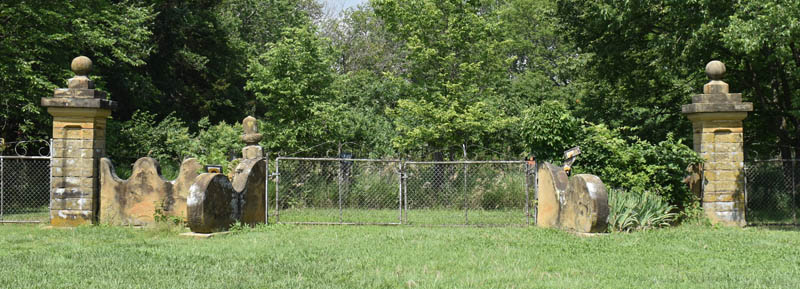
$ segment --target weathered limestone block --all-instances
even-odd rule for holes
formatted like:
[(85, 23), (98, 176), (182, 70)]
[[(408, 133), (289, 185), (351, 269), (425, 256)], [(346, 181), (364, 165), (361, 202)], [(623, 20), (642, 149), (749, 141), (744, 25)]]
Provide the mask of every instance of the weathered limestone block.
[(607, 192), (603, 183), (597, 176), (586, 174), (581, 174), (570, 177), (566, 175), (563, 168), (545, 162), (538, 170), (538, 196), (537, 225), (544, 227), (553, 227), (578, 232), (589, 233), (604, 232), (608, 228), (607, 220), (609, 212)]
[(172, 216), (184, 219), (188, 216), (186, 206), (189, 189), (202, 166), (194, 159), (187, 159), (181, 165), (178, 178), (171, 181), (165, 180), (161, 175), (158, 162), (152, 158), (146, 157), (136, 161), (130, 178), (126, 180), (119, 179), (114, 172), (113, 166), (110, 160), (106, 158), (101, 159), (100, 172), (100, 221), (104, 223), (141, 226), (154, 223), (154, 217), (158, 208), (164, 216)]
[(223, 231), (227, 230), (234, 222), (239, 221), (245, 224), (252, 225), (266, 222), (266, 194), (265, 190), (266, 174), (266, 161), (262, 159), (244, 159), (235, 169), (234, 177), (232, 182), (222, 174), (203, 174), (196, 178), (190, 189), (190, 194), (187, 202), (188, 216), (188, 224), (193, 233), (207, 233)]
[(241, 222), (250, 225), (254, 225), (258, 223), (264, 223), (266, 220), (266, 193), (265, 189), (266, 183), (266, 161), (258, 159), (244, 159), (235, 169), (236, 173), (233, 182), (233, 189), (238, 192), (241, 192)]
[(562, 200), (568, 185), (568, 177), (562, 169), (545, 161), (538, 170), (538, 193), (537, 216), (537, 225), (544, 227), (559, 227), (559, 219)]
[(76, 76), (68, 80), (68, 88), (55, 89), (53, 97), (41, 98), (41, 104), (53, 116), (52, 135), (53, 139), (52, 146), (50, 210), (51, 226), (74, 226), (93, 223), (97, 221), (99, 205), (98, 178), (98, 160), (105, 155), (105, 134), (106, 120), (111, 113), (110, 109), (117, 107), (115, 102), (105, 99), (106, 93), (94, 89), (94, 82), (87, 76), (93, 66), (91, 60), (83, 56), (75, 58), (70, 65)]
[(192, 232), (199, 233), (210, 233), (228, 230), (227, 229), (240, 218), (239, 203), (239, 197), (232, 185), (225, 175), (217, 173), (204, 173), (197, 177), (194, 184), (190, 188), (190, 193), (187, 203), (187, 222)]
[(720, 223), (730, 225), (742, 226), (746, 225), (745, 214), (745, 205), (743, 181), (743, 133), (742, 120), (746, 118), (748, 112), (753, 110), (752, 103), (742, 101), (742, 96), (738, 93), (729, 93), (729, 85), (722, 80), (726, 69), (724, 63), (717, 61), (710, 61), (706, 67), (706, 72), (710, 80), (703, 88), (703, 94), (694, 95), (692, 104), (682, 105), (682, 111), (692, 121), (694, 149), (699, 155), (705, 159), (705, 165), (702, 169), (700, 187), (702, 193), (701, 197), (704, 210), (712, 223)]
[(604, 232), (608, 228), (607, 219), (609, 212), (607, 192), (600, 178), (594, 175), (586, 174), (579, 174), (569, 178), (569, 185), (565, 197), (564, 208), (561, 212), (560, 220), (563, 228), (574, 230), (580, 232)]

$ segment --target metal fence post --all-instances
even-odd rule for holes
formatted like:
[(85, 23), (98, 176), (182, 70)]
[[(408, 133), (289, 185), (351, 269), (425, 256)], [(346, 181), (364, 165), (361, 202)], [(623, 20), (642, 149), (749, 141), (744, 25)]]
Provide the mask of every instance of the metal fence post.
[(405, 161), (401, 161), (402, 163), (401, 167), (402, 167), (402, 178), (403, 200), (403, 204), (404, 208), (403, 212), (404, 216), (404, 223), (408, 224), (408, 204), (407, 181), (408, 177), (406, 173), (406, 163)]
[(49, 156), (48, 166), (49, 186), (48, 191), (52, 193), (48, 195), (48, 221), (51, 222), (53, 214), (49, 212), (52, 212), (52, 197), (53, 179), (52, 172), (54, 152), (53, 138), (51, 138), (48, 144)]
[(743, 166), (744, 178), (744, 198), (745, 204), (744, 208), (745, 216), (745, 222), (747, 225), (749, 201), (748, 194), (748, 177), (749, 179), (748, 172), (748, 164), (744, 162)]
[(524, 172), (523, 177), (524, 175), (525, 203), (525, 204), (526, 225), (530, 225), (530, 207), (529, 186), (529, 166), (527, 162), (525, 162), (524, 167)]
[(275, 182), (276, 192), (275, 201), (276, 199), (275, 208), (276, 206), (275, 212), (276, 216), (275, 217), (275, 221), (276, 223), (280, 222), (280, 216), (279, 203), (280, 205), (279, 198), (279, 191), (280, 175), (279, 171), (280, 157), (279, 157), (277, 158), (276, 159), (276, 167)]
[(465, 225), (469, 225), (468, 212), (469, 208), (468, 201), (469, 200), (468, 193), (467, 183), (468, 169), (468, 164), (464, 163), (464, 172), (463, 191), (464, 203)]
[(4, 159), (0, 154), (0, 220), (3, 220), (4, 198), (4, 185), (3, 181), (4, 177)]
[(798, 224), (797, 219), (796, 213), (797, 209), (796, 194), (796, 159), (792, 159), (792, 207), (792, 212), (793, 222), (795, 225)]
[(264, 158), (265, 164), (265, 207), (265, 225), (269, 225), (269, 183), (270, 174), (269, 159), (269, 154), (268, 152)]
[(337, 177), (338, 189), (338, 195), (339, 217), (339, 223), (343, 223), (342, 199), (342, 180), (343, 176), (342, 175), (342, 162), (341, 159), (338, 163)]
[(403, 169), (402, 164), (400, 161), (398, 164), (398, 173), (399, 171), (398, 180), (398, 203), (399, 219), (399, 223), (403, 225), (403, 183), (402, 185), (403, 179)]

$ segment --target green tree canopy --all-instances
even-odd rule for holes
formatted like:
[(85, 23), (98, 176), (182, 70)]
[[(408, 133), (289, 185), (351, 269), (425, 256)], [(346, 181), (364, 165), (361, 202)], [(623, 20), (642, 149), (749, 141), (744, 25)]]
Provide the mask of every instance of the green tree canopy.
[(100, 0), (72, 1), (56, 4), (49, 1), (13, 1), (0, 3), (0, 88), (3, 92), (0, 98), (0, 137), (9, 140), (46, 138), (49, 132), (49, 116), (39, 105), (40, 97), (52, 97), (53, 89), (66, 86), (65, 81), (73, 75), (69, 69), (70, 60), (79, 55), (86, 55), (94, 59), (94, 79), (99, 87), (106, 88), (116, 81), (115, 74), (124, 75), (132, 79), (140, 79), (138, 72), (152, 52), (153, 47), (148, 40), (152, 34), (149, 28), (155, 16), (152, 7), (126, 2), (112, 3)]

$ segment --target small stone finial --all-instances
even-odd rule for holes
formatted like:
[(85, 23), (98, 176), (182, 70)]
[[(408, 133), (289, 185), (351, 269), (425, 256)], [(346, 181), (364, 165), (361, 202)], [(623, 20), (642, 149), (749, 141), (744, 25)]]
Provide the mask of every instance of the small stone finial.
[(71, 69), (76, 75), (81, 76), (87, 76), (91, 72), (92, 68), (92, 64), (93, 64), (91, 59), (85, 56), (78, 56), (72, 60), (71, 65)]
[(242, 125), (244, 133), (241, 138), (248, 146), (253, 145), (257, 145), (262, 138), (262, 134), (258, 133), (258, 124), (256, 119), (252, 116), (248, 116), (243, 120)]
[(710, 78), (709, 82), (704, 85), (703, 90), (704, 94), (725, 94), (729, 93), (729, 85), (722, 80), (726, 71), (726, 67), (722, 62), (715, 60), (709, 62), (706, 66), (706, 75)]
[(725, 66), (722, 62), (715, 60), (709, 62), (706, 66), (706, 74), (710, 80), (715, 81), (721, 81), (726, 71), (726, 67)]
[(258, 133), (258, 123), (256, 119), (252, 116), (248, 116), (242, 121), (242, 125), (244, 133), (240, 138), (248, 145), (242, 149), (242, 154), (244, 159), (255, 159), (263, 157), (263, 152), (262, 148), (258, 144), (262, 138), (262, 134)]

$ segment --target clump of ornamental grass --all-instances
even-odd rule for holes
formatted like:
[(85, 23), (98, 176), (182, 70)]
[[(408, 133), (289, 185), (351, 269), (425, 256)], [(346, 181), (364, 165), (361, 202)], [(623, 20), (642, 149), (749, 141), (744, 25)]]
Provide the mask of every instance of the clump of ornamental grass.
[(676, 219), (675, 207), (671, 205), (656, 194), (647, 191), (643, 192), (627, 191), (611, 189), (608, 196), (610, 210), (608, 220), (610, 231), (625, 232), (644, 230), (668, 226)]

